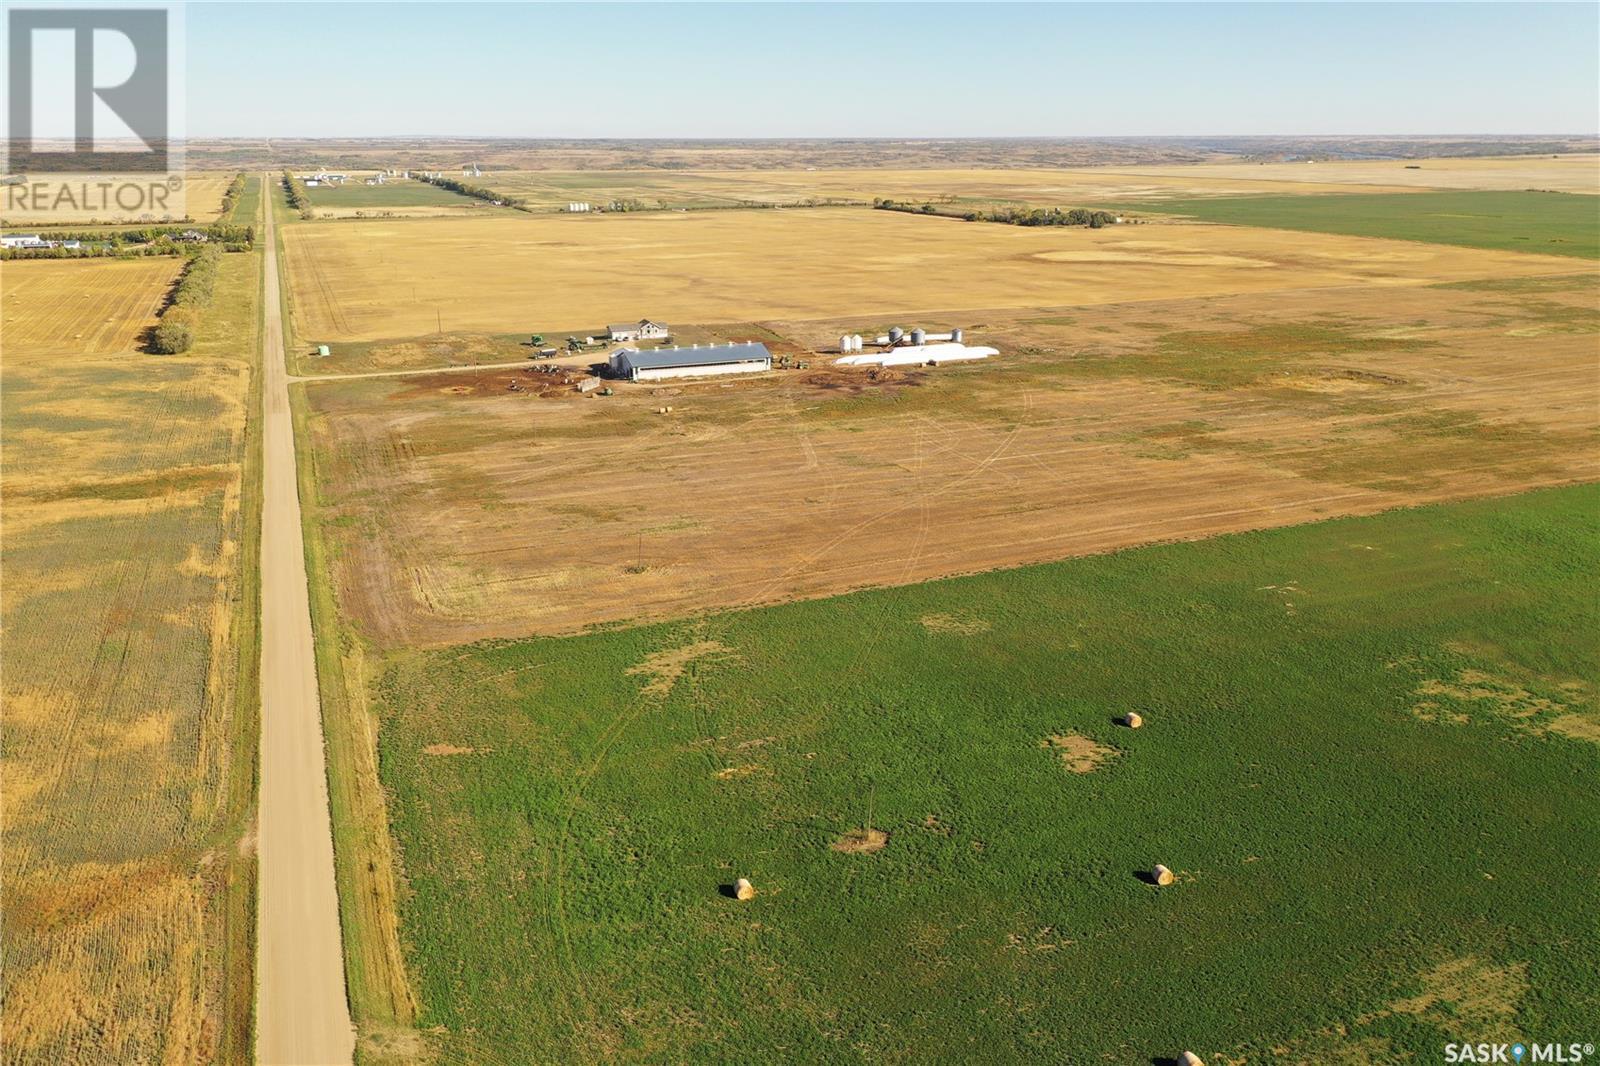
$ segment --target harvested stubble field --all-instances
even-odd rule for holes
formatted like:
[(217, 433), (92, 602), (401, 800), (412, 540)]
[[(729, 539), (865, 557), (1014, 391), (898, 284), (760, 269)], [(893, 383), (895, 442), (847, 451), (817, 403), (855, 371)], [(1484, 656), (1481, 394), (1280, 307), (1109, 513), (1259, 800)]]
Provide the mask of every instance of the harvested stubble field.
[(106, 354), (134, 349), (141, 335), (156, 324), (158, 312), (183, 263), (175, 257), (156, 256), (127, 260), (43, 260), (6, 262), (0, 269), (0, 318), (4, 318), (0, 337), (6, 360), (28, 359), (45, 354), (69, 356)]
[(1071, 207), (1106, 200), (1245, 195), (1262, 193), (1301, 194), (1346, 190), (1338, 185), (1291, 180), (1268, 181), (1216, 178), (1189, 174), (1187, 170), (1157, 168), (1141, 176), (1097, 170), (1008, 170), (930, 169), (907, 170), (862, 168), (825, 170), (617, 171), (496, 171), (479, 179), (487, 186), (545, 208), (563, 208), (571, 201), (589, 201), (600, 207), (614, 200), (638, 200), (648, 207), (698, 208), (761, 204), (794, 205), (810, 200), (870, 201), (875, 198), (910, 200), (952, 197), (964, 202), (1009, 202)]
[[(423, 1008), (419, 1023), (441, 1062), (600, 1061), (1166, 1061), (1186, 1047), (1214, 1062), (1426, 1062), (1447, 1040), (1581, 1032), (1600, 1014), (1600, 895), (1588, 890), (1600, 816), (1597, 618), (1600, 492), (1586, 486), (1264, 532), (590, 636), (489, 643), (393, 657), (376, 685), (385, 782), (408, 885), (403, 928)], [(1176, 884), (1157, 890), (1137, 876), (1159, 861), (1176, 871)], [(1146, 716), (1138, 733), (1111, 724), (1129, 709)], [(754, 901), (728, 898), (737, 877), (754, 882)]]
[(974, 308), (1047, 307), (1370, 283), (1375, 287), (1570, 271), (1570, 262), (1560, 259), (1338, 236), (1200, 225), (1046, 229), (929, 219), (865, 208), (591, 217), (541, 217), (290, 225), (284, 230), (295, 337), (310, 343), (421, 336), (436, 330), (511, 333), (650, 316), (678, 323), (822, 318), (890, 312), (905, 315)]
[(107, 336), (128, 339), (145, 320), (142, 299), (89, 348), (36, 342), (70, 327), (33, 284), (41, 267), (57, 291), (101, 295), (116, 291), (104, 278), (135, 278), (145, 293), (164, 286), (176, 260), (11, 263), (5, 270), (4, 447), (6, 458), (4, 571), (5, 749), (2, 763), (6, 1064), (242, 1061), (249, 1056), (251, 860), (246, 837), (253, 793), (252, 731), (254, 602), (244, 565), (255, 528), (246, 503), (246, 404), (256, 358), (259, 258), (237, 253), (222, 260), (214, 309), (204, 320), (193, 351), (179, 358), (109, 350)]
[[(48, 212), (5, 211), (3, 222), (8, 227), (64, 223), (80, 224), (92, 221), (100, 223), (131, 223), (140, 221), (145, 208), (136, 213), (101, 208), (73, 210), (67, 206), (71, 201), (58, 199), (58, 187), (74, 190), (85, 182), (92, 185), (105, 175), (37, 175), (33, 180), (44, 183), (48, 190), (40, 196), (55, 206)], [(177, 200), (170, 204), (173, 214), (186, 216), (198, 222), (215, 222), (221, 215), (223, 197), (238, 172), (193, 170), (182, 173), (182, 211), (177, 210)]]
[[(1600, 323), (1592, 274), (1383, 289), (1381, 304), (1368, 286), (1022, 313), (1007, 310), (939, 316), (928, 325), (961, 325), (1004, 353), (986, 365), (879, 373), (821, 366), (752, 381), (623, 388), (612, 398), (549, 398), (466, 386), (460, 373), (308, 385), (312, 453), (343, 611), (381, 648), (547, 632), (825, 594), (1128, 547), (1600, 476), (1595, 349)], [(778, 333), (818, 347), (848, 327), (866, 334), (887, 321), (768, 322)]]

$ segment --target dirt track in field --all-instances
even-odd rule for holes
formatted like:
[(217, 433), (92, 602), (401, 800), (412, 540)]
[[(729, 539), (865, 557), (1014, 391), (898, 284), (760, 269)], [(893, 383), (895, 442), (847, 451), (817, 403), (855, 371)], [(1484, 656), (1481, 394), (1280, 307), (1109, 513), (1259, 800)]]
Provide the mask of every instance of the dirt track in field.
[[(629, 386), (608, 400), (462, 394), (449, 376), (314, 385), (315, 438), (343, 526), (340, 591), (347, 614), (382, 645), (437, 644), (491, 636), (570, 632), (590, 625), (819, 595), (1128, 547), (1598, 477), (1595, 281), (1578, 275), (1537, 294), (1431, 288), (1394, 293), (1379, 307), (1365, 288), (1090, 308), (1067, 314), (947, 316), (1006, 353), (988, 365), (892, 374), (879, 381), (834, 369), (663, 389)], [(849, 323), (770, 323), (778, 331), (819, 346)]]

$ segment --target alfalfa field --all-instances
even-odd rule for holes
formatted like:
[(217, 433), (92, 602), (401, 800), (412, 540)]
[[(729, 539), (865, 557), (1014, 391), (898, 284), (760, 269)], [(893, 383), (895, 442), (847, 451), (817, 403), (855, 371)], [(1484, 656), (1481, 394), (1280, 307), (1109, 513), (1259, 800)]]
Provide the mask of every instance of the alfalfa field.
[(247, 567), (254, 524), (243, 501), (247, 476), (247, 406), (256, 354), (260, 261), (256, 254), (231, 254), (222, 263), (215, 302), (190, 354), (149, 356), (133, 346), (179, 267), (174, 258), (19, 262), (4, 265), (3, 445), (6, 458), (4, 559), (5, 749), (0, 764), (4, 833), (5, 1062), (18, 1064), (232, 1061), (248, 1056), (252, 990), (250, 904), (253, 864), (247, 838), (253, 791), (253, 703), (254, 602)]
[[(1168, 1061), (1190, 1048), (1211, 1062), (1423, 1061), (1463, 1031), (1497, 1042), (1545, 1032), (1583, 1039), (1600, 1011), (1592, 863), (1600, 823), (1596, 627), (1600, 494), (1586, 486), (1322, 523), (573, 638), (486, 643), (389, 657), (374, 685), (385, 783), (407, 883), (402, 929), (422, 1010), (418, 1023), (441, 1061)], [(1175, 870), (1175, 884), (1157, 888), (1146, 876), (1156, 862)], [(753, 901), (730, 897), (736, 878), (754, 883)], [(1138, 731), (1115, 723), (1130, 710), (1144, 716)]]

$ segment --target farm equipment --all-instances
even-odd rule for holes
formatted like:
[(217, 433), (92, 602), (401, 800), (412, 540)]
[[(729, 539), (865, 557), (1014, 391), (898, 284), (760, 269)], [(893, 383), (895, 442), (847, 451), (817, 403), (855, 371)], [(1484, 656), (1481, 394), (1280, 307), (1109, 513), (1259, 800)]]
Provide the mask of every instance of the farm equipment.
[(530, 346), (537, 348), (539, 348), (543, 346), (545, 342), (544, 336), (541, 334), (531, 334)]

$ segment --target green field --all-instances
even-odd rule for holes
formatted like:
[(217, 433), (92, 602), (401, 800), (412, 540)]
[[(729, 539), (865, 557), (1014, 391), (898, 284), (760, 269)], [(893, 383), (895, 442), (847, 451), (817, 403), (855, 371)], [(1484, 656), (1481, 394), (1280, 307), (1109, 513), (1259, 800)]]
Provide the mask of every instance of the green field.
[(467, 207), (475, 203), (472, 198), (420, 181), (403, 181), (398, 180), (383, 185), (369, 186), (355, 180), (341, 186), (320, 186), (308, 188), (307, 193), (312, 204), (317, 207), (378, 208), (442, 206)]
[(1194, 199), (1114, 205), (1123, 210), (1180, 215), (1210, 222), (1373, 237), (1397, 238), (1480, 248), (1526, 251), (1600, 259), (1600, 198), (1577, 194), (1532, 192), (1443, 191), (1439, 192)]
[(261, 197), (261, 178), (258, 174), (246, 175), (244, 190), (234, 205), (229, 217), (224, 221), (240, 224), (250, 224), (257, 221)]
[[(588, 1061), (607, 1056), (654, 1061), (1159, 1061), (1187, 1048), (1220, 1061), (1433, 1061), (1446, 1040), (1589, 1039), (1600, 1010), (1600, 894), (1593, 891), (1600, 822), (1599, 648), (1600, 488), (1584, 486), (1229, 537), (626, 630), (399, 654), (376, 683), (383, 779), (407, 885), (402, 926), (424, 1012), (444, 1061)], [(1110, 750), (1093, 772), (1071, 772), (1058, 745), (1074, 735)], [(834, 851), (843, 834), (869, 825), (890, 834), (876, 854)], [(1158, 890), (1136, 875), (1158, 861), (1177, 871), (1177, 884)], [(761, 895), (736, 903), (723, 888), (745, 875)], [(1128, 709), (1147, 716), (1137, 733), (1112, 723)]]

